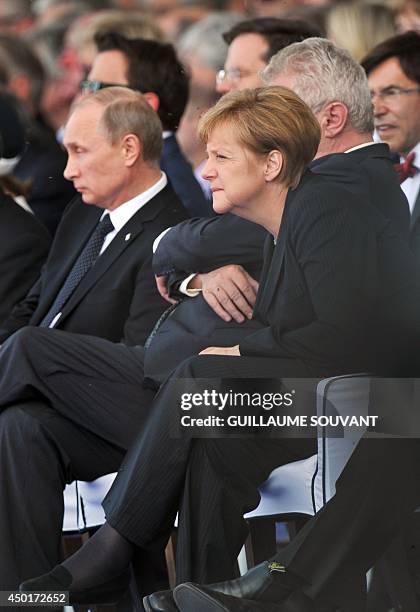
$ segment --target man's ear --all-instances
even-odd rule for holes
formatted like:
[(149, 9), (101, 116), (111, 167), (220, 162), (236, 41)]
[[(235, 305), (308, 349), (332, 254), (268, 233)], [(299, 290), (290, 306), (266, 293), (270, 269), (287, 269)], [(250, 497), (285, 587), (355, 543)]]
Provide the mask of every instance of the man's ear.
[(157, 113), (160, 105), (160, 101), (158, 95), (153, 92), (147, 92), (143, 94), (143, 96), (148, 103), (153, 109)]
[(278, 150), (273, 150), (268, 153), (264, 170), (264, 176), (266, 181), (270, 182), (276, 179), (280, 173), (283, 167), (284, 162), (282, 153)]
[(326, 104), (317, 114), (317, 118), (320, 124), (322, 136), (325, 138), (334, 138), (342, 133), (347, 123), (348, 115), (348, 108), (341, 102), (336, 101)]
[(132, 134), (126, 134), (122, 140), (121, 149), (123, 157), (126, 167), (132, 167), (136, 162), (139, 157), (142, 153), (142, 146), (139, 139), (136, 135)]

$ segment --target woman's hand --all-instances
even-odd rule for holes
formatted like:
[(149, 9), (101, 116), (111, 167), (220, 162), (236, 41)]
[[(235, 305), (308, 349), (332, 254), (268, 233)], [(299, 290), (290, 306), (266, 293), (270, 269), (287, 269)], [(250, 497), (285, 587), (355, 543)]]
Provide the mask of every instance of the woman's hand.
[(239, 345), (237, 345), (230, 347), (209, 347), (203, 350), (198, 354), (202, 355), (206, 354), (209, 355), (223, 355), (240, 356)]

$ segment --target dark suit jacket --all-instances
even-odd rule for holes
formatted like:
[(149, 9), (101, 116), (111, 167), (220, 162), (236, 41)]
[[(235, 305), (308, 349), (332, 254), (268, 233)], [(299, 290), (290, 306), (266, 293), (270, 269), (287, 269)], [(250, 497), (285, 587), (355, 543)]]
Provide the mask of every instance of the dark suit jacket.
[[(240, 264), (255, 278), (259, 279), (266, 233), (264, 229), (233, 215), (228, 214), (217, 218), (189, 220), (179, 225), (163, 237), (154, 256), (154, 269), (156, 274), (167, 275), (169, 287), (174, 295), (179, 296), (177, 289), (180, 280), (191, 272), (206, 272), (229, 263)], [(146, 371), (150, 377), (160, 378), (177, 365), (180, 359), (198, 352), (207, 346), (230, 346), (239, 342), (254, 328), (263, 325), (257, 320), (238, 324), (232, 321), (227, 324), (217, 316), (200, 296), (191, 300), (186, 298), (161, 326), (146, 354)], [(321, 158), (314, 163), (316, 172), (324, 174), (329, 181), (341, 185), (364, 201), (368, 198), (380, 211), (389, 215), (395, 228), (407, 236), (409, 219), (408, 204), (395, 178), (386, 145), (372, 145), (348, 154), (336, 154)], [(175, 350), (171, 340), (177, 336), (181, 353)]]
[(24, 297), (39, 275), (42, 266), (48, 254), (50, 239), (48, 232), (43, 226), (32, 214), (24, 210), (12, 199), (0, 191), (0, 324), (4, 321), (16, 303)]
[(174, 134), (163, 140), (163, 148), (160, 165), (162, 170), (166, 173), (173, 188), (188, 212), (189, 216), (196, 217), (201, 217), (214, 216), (214, 212), (210, 201), (208, 201), (195, 177), (191, 166), (184, 156)]
[(419, 190), (411, 217), (410, 230), (410, 247), (414, 254), (417, 261), (420, 266), (420, 190)]
[(393, 164), (388, 145), (379, 143), (363, 147), (349, 153), (341, 153), (324, 156), (314, 161), (310, 166), (312, 171), (335, 181), (356, 195), (368, 200), (374, 206), (388, 219), (392, 222), (393, 228), (399, 232), (404, 239), (408, 241), (410, 222), (410, 213), (407, 200), (399, 185), (399, 181), (393, 169)]
[[(154, 240), (164, 229), (185, 219), (185, 211), (170, 187), (167, 186), (135, 214), (120, 231), (82, 280), (63, 308), (57, 327), (69, 331), (99, 336), (115, 341), (122, 340), (128, 344), (143, 344), (157, 318), (166, 307), (166, 302), (158, 295), (152, 269), (152, 245)], [(28, 324), (38, 326), (49, 309), (71, 268), (96, 225), (104, 210), (86, 205), (77, 198), (68, 208), (57, 231), (51, 251), (41, 276), (26, 297), (16, 308), (0, 330), (0, 337), (2, 341), (18, 328)]]
[(14, 174), (23, 180), (31, 180), (31, 190), (28, 201), (37, 218), (46, 226), (53, 237), (62, 215), (66, 207), (76, 194), (71, 182), (65, 179), (63, 174), (67, 161), (67, 154), (57, 141), (52, 130), (40, 122), (33, 122), (29, 130), (27, 147), (24, 154), (14, 170)]
[(289, 192), (275, 249), (271, 236), (267, 240), (265, 263), (253, 316), (267, 326), (240, 342), (240, 351), (243, 355), (296, 359), (312, 369), (315, 375), (327, 376), (339, 373), (363, 371), (382, 372), (399, 364), (401, 355), (393, 341), (402, 333), (405, 338), (411, 334), (419, 337), (419, 296), (415, 278), (414, 261), (408, 247), (391, 228), (391, 224), (372, 206), (331, 181), (308, 171), (298, 189)]
[[(261, 242), (263, 230), (251, 230), (252, 224), (232, 215), (226, 215), (210, 219), (196, 219), (183, 223), (166, 235), (161, 242), (154, 259), (155, 274), (171, 274), (170, 286), (175, 288), (178, 277), (174, 274), (179, 271), (179, 278), (186, 277), (182, 273), (205, 272), (230, 263), (246, 264), (249, 259), (247, 253), (252, 257), (251, 261), (256, 261), (255, 249), (260, 250), (259, 257), (262, 257)], [(349, 153), (341, 153), (324, 156), (314, 161), (310, 166), (312, 172), (323, 175), (327, 179), (344, 187), (349, 191), (376, 207), (384, 216), (392, 222), (393, 226), (404, 238), (408, 238), (410, 215), (407, 201), (400, 187), (393, 168), (388, 146), (384, 144), (374, 144)]]

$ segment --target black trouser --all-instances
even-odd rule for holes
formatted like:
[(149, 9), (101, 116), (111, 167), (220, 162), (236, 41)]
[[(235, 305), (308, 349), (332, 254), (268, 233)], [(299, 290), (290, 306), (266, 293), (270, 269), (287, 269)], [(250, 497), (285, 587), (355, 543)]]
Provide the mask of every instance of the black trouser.
[(405, 523), (408, 513), (414, 510), (420, 502), (420, 440), (414, 439), (362, 439), (355, 450), (337, 482), (335, 495), (304, 527), (290, 544), (274, 558), (284, 564), (292, 571), (308, 582), (307, 593), (312, 596), (321, 596), (339, 604), (343, 612), (358, 612), (364, 610), (366, 584), (366, 573), (388, 548)]
[(179, 529), (177, 545), (177, 581), (211, 582), (232, 577), (236, 558), (248, 532), (242, 514), (256, 507), (259, 501), (258, 487), (276, 466), (309, 456), (316, 451), (316, 441), (312, 439), (266, 439), (176, 437), (176, 430), (173, 426), (173, 415), (178, 413), (177, 402), (180, 392), (190, 390), (189, 379), (209, 379), (208, 388), (212, 387), (212, 379), (226, 378), (276, 377), (283, 371), (286, 376), (296, 372), (297, 366), (292, 361), (206, 355), (194, 357), (183, 362), (161, 388), (156, 398), (148, 423), (127, 455), (116, 480), (104, 503), (107, 519), (126, 538), (143, 548), (147, 548), (167, 539), (179, 509)]
[(19, 331), (3, 345), (0, 355), (0, 492), (0, 590), (15, 589), (21, 581), (49, 570), (58, 560), (63, 514), (62, 489), (74, 479), (91, 480), (118, 469), (127, 450), (146, 420), (152, 404), (154, 392), (143, 388), (143, 348), (131, 348), (94, 337), (80, 336), (54, 330), (27, 327)]
[(1, 351), (0, 407), (5, 411), (0, 415), (1, 454), (0, 531), (8, 541), (1, 546), (8, 553), (0, 556), (0, 573), (3, 589), (15, 588), (20, 581), (48, 570), (57, 562), (62, 516), (62, 488), (74, 478), (89, 480), (117, 469), (128, 447), (134, 447), (105, 506), (111, 524), (134, 543), (149, 551), (165, 543), (177, 512), (180, 507), (178, 562), (179, 578), (210, 581), (229, 577), (246, 533), (242, 513), (256, 506), (259, 498), (257, 488), (277, 465), (307, 456), (315, 452), (314, 440), (199, 440), (170, 438), (170, 418), (174, 408), (174, 392), (179, 391), (177, 378), (262, 377), (294, 376), (306, 368), (292, 360), (281, 360), (204, 356), (188, 359), (162, 387), (152, 406), (154, 391), (143, 388), (143, 350), (97, 338), (38, 328), (24, 328), (7, 341)]

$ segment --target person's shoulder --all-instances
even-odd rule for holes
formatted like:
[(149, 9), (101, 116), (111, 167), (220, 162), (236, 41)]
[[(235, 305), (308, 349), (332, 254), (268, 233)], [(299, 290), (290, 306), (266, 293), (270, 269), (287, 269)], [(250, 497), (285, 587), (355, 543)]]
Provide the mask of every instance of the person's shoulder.
[(26, 233), (34, 235), (44, 243), (49, 243), (51, 239), (49, 232), (39, 220), (30, 212), (22, 208), (14, 199), (0, 191), (0, 230), (3, 235), (9, 238), (18, 234)]
[(291, 217), (302, 223), (311, 223), (321, 216), (324, 220), (330, 215), (352, 220), (356, 225), (371, 224), (379, 227), (385, 224), (385, 220), (372, 205), (367, 197), (362, 197), (350, 191), (340, 181), (333, 176), (326, 176), (307, 171), (300, 184), (295, 191), (291, 208)]
[(327, 175), (315, 173), (307, 169), (298, 187), (294, 191), (293, 196), (293, 200), (297, 205), (318, 207), (325, 208), (343, 208), (357, 203), (359, 199), (347, 189), (343, 185), (339, 178), (333, 175)]
[(174, 190), (169, 181), (161, 191), (160, 191), (150, 200), (151, 208), (154, 210), (155, 214), (169, 218), (174, 223), (178, 223), (188, 218), (188, 214), (179, 197)]

